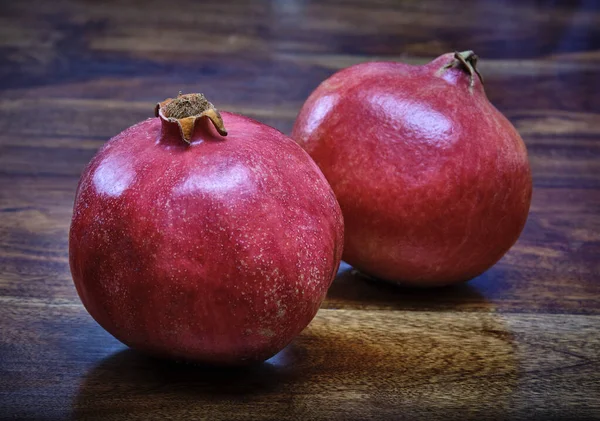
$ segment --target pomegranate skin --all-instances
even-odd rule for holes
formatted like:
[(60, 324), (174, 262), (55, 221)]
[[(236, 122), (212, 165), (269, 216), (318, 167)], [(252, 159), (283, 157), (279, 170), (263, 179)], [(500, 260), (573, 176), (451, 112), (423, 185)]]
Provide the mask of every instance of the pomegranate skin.
[(487, 99), (480, 76), (475, 67), (476, 56), (468, 56), (473, 62), (462, 64), (456, 54), (446, 54), (423, 66), (413, 66), (399, 63), (375, 62), (356, 65), (338, 72), (322, 83), (310, 96), (299, 113), (292, 136), (315, 160), (330, 183), (339, 201), (345, 219), (345, 241), (343, 259), (364, 273), (393, 282), (418, 286), (440, 286), (466, 281), (482, 273), (496, 263), (517, 240), (527, 219), (532, 193), (531, 173), (525, 145), (515, 128)]
[(149, 119), (131, 127), (107, 142), (85, 169), (77, 190), (69, 240), (70, 265), (74, 282), (84, 306), (98, 323), (126, 345), (158, 356), (218, 365), (239, 365), (265, 360), (283, 349), (314, 317), (338, 269), (343, 245), (343, 222), (340, 208), (324, 176), (306, 153), (289, 138), (274, 129), (242, 116), (223, 112), (222, 117), (229, 134), (221, 137), (207, 119), (198, 120), (190, 145), (185, 143), (176, 125), (157, 118)]

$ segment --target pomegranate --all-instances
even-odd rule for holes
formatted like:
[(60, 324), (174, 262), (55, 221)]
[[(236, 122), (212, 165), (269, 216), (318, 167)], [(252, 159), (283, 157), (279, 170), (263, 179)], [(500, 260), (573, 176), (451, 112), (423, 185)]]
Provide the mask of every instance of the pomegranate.
[(324, 176), (306, 153), (289, 138), (272, 128), (242, 116), (226, 112), (219, 113), (201, 94), (189, 94), (157, 104), (156, 117), (138, 123), (108, 141), (85, 169), (77, 190), (69, 240), (70, 265), (74, 282), (83, 304), (95, 320), (110, 333), (128, 346), (160, 356), (211, 364), (242, 364), (265, 360), (284, 348), (314, 317), (339, 267), (343, 242), (343, 222), (338, 203)]
[(421, 67), (389, 62), (374, 62), (356, 65), (338, 72), (322, 83), (310, 96), (299, 113), (292, 136), (317, 162), (336, 193), (345, 219), (345, 241), (343, 259), (364, 273), (393, 282), (422, 286), (446, 285), (468, 280), (482, 273), (498, 261), (518, 239), (527, 218), (532, 192), (531, 175), (525, 145), (515, 128), (487, 99), (483, 86), (483, 79), (477, 69), (477, 56), (471, 51), (446, 54)]

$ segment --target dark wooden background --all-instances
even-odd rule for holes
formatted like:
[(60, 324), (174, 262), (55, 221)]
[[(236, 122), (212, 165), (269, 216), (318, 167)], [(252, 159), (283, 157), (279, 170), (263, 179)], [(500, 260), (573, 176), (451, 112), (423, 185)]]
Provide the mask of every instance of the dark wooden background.
[[(0, 8), (0, 418), (5, 419), (305, 419), (600, 419), (600, 3), (595, 0), (567, 1), (452, 1), (336, 0), (83, 2), (54, 0), (50, 1), (2, 1)], [(369, 60), (397, 60), (420, 64), (448, 51), (469, 49), (479, 53), (489, 99), (512, 120), (526, 141), (533, 169), (534, 191), (530, 217), (520, 241), (492, 270), (465, 285), (434, 290), (411, 290), (368, 282), (343, 266), (315, 320), (287, 349), (263, 365), (243, 370), (217, 370), (156, 361), (127, 349), (101, 329), (83, 309), (73, 287), (68, 267), (67, 236), (74, 193), (81, 170), (103, 142), (130, 125), (152, 115), (155, 102), (180, 92), (204, 92), (219, 108), (246, 114), (288, 133), (304, 98), (327, 76), (348, 65)]]

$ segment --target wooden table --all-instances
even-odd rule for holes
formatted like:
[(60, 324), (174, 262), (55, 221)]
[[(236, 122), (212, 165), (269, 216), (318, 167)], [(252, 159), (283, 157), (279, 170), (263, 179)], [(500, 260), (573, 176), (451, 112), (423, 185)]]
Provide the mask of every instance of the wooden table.
[[(596, 0), (566, 1), (340, 1), (138, 1), (129, 3), (55, 0), (1, 2), (0, 19), (0, 418), (24, 419), (328, 419), (600, 419), (600, 9)], [(182, 92), (204, 92), (219, 108), (246, 114), (289, 133), (302, 102), (319, 82), (342, 67), (370, 60), (400, 60), (419, 65), (447, 51), (472, 49), (479, 53), (489, 99), (511, 119), (524, 137), (530, 153), (535, 185), (530, 216), (520, 241), (493, 269), (464, 285), (434, 290), (405, 289), (367, 281), (343, 266), (315, 320), (289, 347), (263, 365), (241, 370), (208, 369), (157, 361), (129, 350), (98, 326), (83, 308), (72, 283), (68, 265), (67, 238), (74, 193), (81, 170), (103, 142), (126, 127), (152, 115), (155, 102)]]

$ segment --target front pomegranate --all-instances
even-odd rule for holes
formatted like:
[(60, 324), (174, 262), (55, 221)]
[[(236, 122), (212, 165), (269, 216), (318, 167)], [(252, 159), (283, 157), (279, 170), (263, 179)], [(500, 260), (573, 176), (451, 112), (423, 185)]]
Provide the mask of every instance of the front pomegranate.
[(515, 242), (524, 226), (529, 209), (532, 190), (531, 176), (525, 145), (514, 127), (487, 99), (477, 67), (477, 58), (471, 50), (462, 53), (446, 54), (423, 67), (384, 62), (359, 64), (338, 72), (324, 82), (312, 93), (299, 114), (292, 136), (317, 162), (337, 195), (345, 220), (344, 260), (365, 273), (394, 282), (423, 286), (442, 285), (464, 281), (482, 273), (500, 259)]
[(218, 364), (243, 364), (267, 359), (285, 347), (314, 317), (338, 268), (343, 244), (343, 222), (338, 204), (326, 180), (308, 155), (290, 139), (274, 129), (242, 116), (226, 112), (220, 113), (200, 94), (189, 94), (157, 104), (156, 117), (137, 124), (110, 140), (92, 160), (82, 175), (75, 201), (69, 244), (71, 270), (77, 290), (86, 309), (101, 326), (127, 345), (160, 356)]

